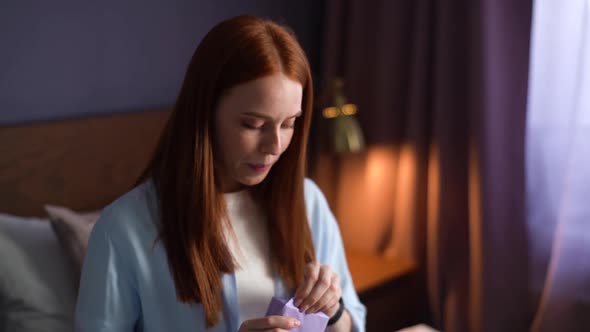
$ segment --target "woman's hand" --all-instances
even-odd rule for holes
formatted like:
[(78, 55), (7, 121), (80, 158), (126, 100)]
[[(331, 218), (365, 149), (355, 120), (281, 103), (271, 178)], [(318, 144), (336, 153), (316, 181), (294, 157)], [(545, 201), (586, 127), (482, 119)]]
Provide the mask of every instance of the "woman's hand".
[(323, 312), (331, 318), (336, 313), (339, 307), (339, 300), (342, 294), (342, 290), (340, 286), (340, 277), (326, 265), (321, 265), (317, 262), (307, 263), (303, 282), (296, 291), (294, 304), (299, 308), (301, 312), (312, 313)]
[(283, 331), (287, 332), (291, 329), (298, 327), (301, 323), (299, 321), (293, 318), (282, 316), (268, 316), (266, 317), (249, 320), (244, 321), (241, 325), (238, 332), (257, 331)]

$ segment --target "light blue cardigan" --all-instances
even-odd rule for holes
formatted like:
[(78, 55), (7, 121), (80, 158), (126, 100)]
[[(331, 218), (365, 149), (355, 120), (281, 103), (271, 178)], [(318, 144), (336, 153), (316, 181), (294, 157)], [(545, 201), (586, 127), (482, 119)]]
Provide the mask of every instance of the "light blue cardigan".
[[(226, 273), (223, 277), (223, 311), (220, 315), (220, 323), (207, 331), (204, 312), (200, 304), (188, 305), (177, 300), (174, 283), (169, 270), (166, 253), (160, 241), (154, 242), (157, 235), (156, 220), (158, 204), (152, 182), (148, 181), (129, 192), (104, 209), (91, 234), (82, 272), (75, 319), (76, 331), (90, 332), (103, 331), (191, 331), (237, 332), (239, 328), (239, 311), (235, 275)], [(329, 208), (325, 198), (314, 182), (305, 179), (305, 201), (317, 257), (320, 263), (328, 265), (341, 277), (343, 301), (353, 320), (353, 331), (365, 331), (366, 310), (356, 294), (346, 261), (340, 233), (335, 219)], [(293, 294), (287, 294), (280, 279), (275, 277), (275, 296), (287, 298)]]

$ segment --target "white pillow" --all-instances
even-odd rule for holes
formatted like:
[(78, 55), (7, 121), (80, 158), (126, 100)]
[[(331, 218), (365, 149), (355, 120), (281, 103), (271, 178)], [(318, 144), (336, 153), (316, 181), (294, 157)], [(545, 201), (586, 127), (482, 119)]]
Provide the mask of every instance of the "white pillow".
[(56, 237), (47, 219), (25, 218), (0, 213), (0, 326), (7, 331), (19, 331), (23, 332), (36, 331), (73, 331), (73, 318), (77, 289), (75, 270)]
[(90, 234), (93, 227), (100, 215), (99, 211), (95, 212), (81, 213), (75, 212), (66, 207), (50, 205), (45, 205), (44, 207), (50, 219), (54, 231), (63, 247), (73, 262), (77, 273), (78, 279), (80, 274)]

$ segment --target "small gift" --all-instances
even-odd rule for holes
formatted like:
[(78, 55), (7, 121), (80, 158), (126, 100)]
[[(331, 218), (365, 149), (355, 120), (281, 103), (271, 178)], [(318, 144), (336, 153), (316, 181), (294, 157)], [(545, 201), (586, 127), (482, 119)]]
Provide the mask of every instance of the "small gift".
[(293, 298), (287, 301), (273, 297), (266, 312), (266, 316), (277, 315), (291, 317), (297, 319), (301, 324), (299, 327), (291, 329), (292, 332), (322, 332), (326, 329), (329, 318), (327, 315), (321, 312), (308, 314), (300, 312), (298, 308), (293, 303)]

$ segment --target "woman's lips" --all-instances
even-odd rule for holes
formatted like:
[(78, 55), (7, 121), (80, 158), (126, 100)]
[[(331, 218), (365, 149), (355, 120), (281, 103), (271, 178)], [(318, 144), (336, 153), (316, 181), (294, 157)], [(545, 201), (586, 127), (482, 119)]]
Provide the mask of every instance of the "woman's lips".
[(258, 173), (263, 173), (267, 171), (270, 167), (272, 165), (268, 164), (250, 164), (249, 162), (248, 166), (254, 171)]

